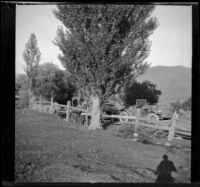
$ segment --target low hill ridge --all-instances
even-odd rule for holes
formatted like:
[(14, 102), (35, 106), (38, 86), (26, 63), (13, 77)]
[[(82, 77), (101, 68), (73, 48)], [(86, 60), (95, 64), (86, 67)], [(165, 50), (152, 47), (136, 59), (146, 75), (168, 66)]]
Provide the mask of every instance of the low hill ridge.
[(168, 103), (173, 102), (178, 100), (183, 101), (190, 97), (191, 97), (191, 85), (192, 81), (191, 76), (191, 68), (189, 68), (181, 66), (155, 66), (148, 69), (145, 74), (141, 75), (137, 80), (142, 83), (144, 80), (148, 80), (157, 85), (157, 88), (161, 90), (162, 92), (159, 102), (164, 103)]

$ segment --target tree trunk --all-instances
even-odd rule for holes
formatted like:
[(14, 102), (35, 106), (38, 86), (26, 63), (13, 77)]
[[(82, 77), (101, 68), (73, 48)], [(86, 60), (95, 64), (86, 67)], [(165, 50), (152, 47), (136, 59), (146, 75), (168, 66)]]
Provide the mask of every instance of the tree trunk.
[(30, 89), (29, 92), (29, 109), (32, 109), (32, 93)]
[(100, 108), (101, 110), (100, 98), (97, 96), (92, 96), (91, 98), (92, 102), (92, 106), (91, 119), (91, 123), (89, 127), (89, 129), (95, 130), (96, 129), (101, 128), (100, 113), (101, 113), (100, 110), (101, 112)]
[(29, 93), (29, 109), (32, 109), (33, 101), (33, 99), (32, 94), (33, 96), (32, 91), (32, 81), (30, 77)]

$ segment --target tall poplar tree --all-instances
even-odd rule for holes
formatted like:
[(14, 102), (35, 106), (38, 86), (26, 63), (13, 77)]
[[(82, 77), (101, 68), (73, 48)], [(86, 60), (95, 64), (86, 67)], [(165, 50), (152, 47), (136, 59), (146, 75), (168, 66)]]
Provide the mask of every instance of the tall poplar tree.
[(92, 102), (92, 115), (90, 127), (92, 129), (100, 128), (100, 116), (102, 105), (109, 97), (119, 91), (121, 85), (131, 76), (137, 76), (143, 73), (150, 66), (145, 60), (149, 54), (151, 43), (148, 38), (157, 26), (157, 19), (150, 16), (155, 7), (151, 5), (111, 5), (107, 4), (101, 5), (71, 4), (69, 5), (57, 5), (58, 10), (54, 10), (55, 16), (66, 26), (65, 30), (59, 28), (54, 42), (62, 52), (58, 57), (61, 62), (77, 86)]
[(29, 86), (29, 108), (32, 108), (33, 96), (34, 89), (35, 83), (35, 78), (37, 74), (39, 63), (41, 55), (41, 53), (37, 45), (37, 39), (35, 34), (33, 33), (32, 33), (29, 38), (25, 46), (25, 49), (23, 53), (23, 58), (25, 62), (25, 65), (24, 70), (28, 78)]

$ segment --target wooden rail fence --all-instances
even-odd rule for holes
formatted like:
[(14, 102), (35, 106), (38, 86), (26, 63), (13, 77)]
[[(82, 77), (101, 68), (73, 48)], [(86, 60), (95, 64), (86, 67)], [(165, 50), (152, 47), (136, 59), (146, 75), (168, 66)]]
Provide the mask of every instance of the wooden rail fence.
[[(177, 115), (176, 110), (174, 113), (170, 121), (167, 125), (164, 125), (159, 122), (155, 123), (155, 122), (146, 118), (140, 117), (140, 111), (138, 108), (136, 115), (137, 116), (130, 116), (112, 115), (101, 115), (102, 118), (119, 118), (117, 119), (123, 118), (131, 120), (135, 120), (134, 121), (126, 122), (121, 122), (119, 123), (133, 124), (134, 122), (135, 126), (135, 131), (138, 126), (143, 126), (147, 127), (161, 130), (165, 130), (169, 132), (168, 137), (168, 141), (172, 141), (174, 137), (175, 133), (175, 131)], [(86, 125), (88, 124), (88, 116), (91, 116), (91, 113), (85, 112), (86, 113), (82, 113), (82, 115), (85, 115)], [(147, 124), (149, 123), (154, 123), (152, 124)]]
[[(176, 124), (176, 120), (178, 116), (175, 110), (174, 114), (168, 124), (163, 125), (160, 121), (156, 122), (140, 116), (140, 109), (137, 109), (136, 116), (131, 116), (113, 115), (109, 115), (103, 114), (102, 113), (101, 118), (116, 118), (120, 119), (121, 118), (131, 120), (127, 122), (121, 122), (119, 123), (133, 124), (134, 122), (135, 127), (135, 131), (138, 126), (142, 126), (155, 129), (164, 130), (168, 131), (168, 138), (167, 136), (168, 141), (172, 141), (174, 137), (175, 133)], [(41, 109), (43, 104), (46, 105), (50, 105), (50, 114), (52, 114), (55, 106), (61, 107), (60, 108), (59, 113), (65, 113), (66, 115), (66, 122), (69, 122), (70, 117), (70, 113), (75, 110), (78, 111), (83, 112), (80, 114), (85, 116), (85, 123), (88, 127), (88, 117), (91, 117), (91, 113), (87, 110), (85, 110), (79, 107), (75, 107), (71, 106), (71, 102), (69, 101), (68, 100), (67, 105), (64, 105), (56, 103), (53, 102), (53, 97), (52, 97), (50, 102), (42, 102), (41, 95), (40, 97), (39, 104)], [(154, 124), (149, 124), (152, 123)]]

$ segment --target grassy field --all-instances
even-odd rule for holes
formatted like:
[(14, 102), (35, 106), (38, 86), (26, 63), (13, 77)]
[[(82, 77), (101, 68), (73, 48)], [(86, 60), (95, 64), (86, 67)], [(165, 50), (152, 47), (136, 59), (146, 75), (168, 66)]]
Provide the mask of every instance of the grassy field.
[[(54, 115), (44, 114), (34, 111), (26, 111), (16, 110), (15, 145), (15, 163), (16, 173), (15, 171), (16, 182), (103, 182), (129, 182), (133, 183), (142, 182), (155, 182), (157, 176), (155, 173), (157, 167), (161, 161), (163, 154), (167, 154), (170, 160), (174, 163), (178, 173), (175, 177), (175, 182), (190, 182), (190, 152), (191, 154), (190, 140), (173, 140), (171, 147), (162, 146), (166, 141), (166, 139), (156, 139), (152, 140), (151, 144), (136, 142), (131, 139), (126, 139), (116, 136), (116, 127), (110, 127), (105, 130), (89, 131), (86, 127), (79, 124), (66, 123), (64, 120)], [(159, 141), (161, 145), (153, 144)]]

